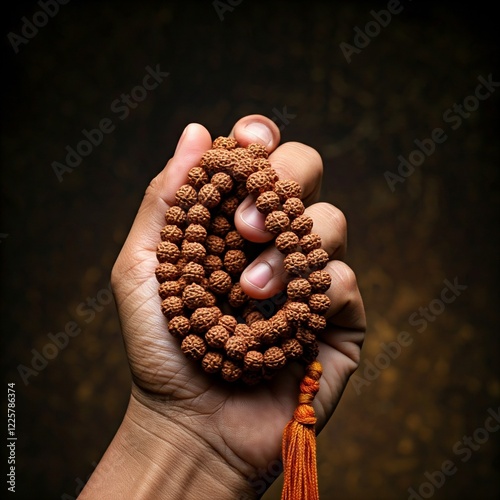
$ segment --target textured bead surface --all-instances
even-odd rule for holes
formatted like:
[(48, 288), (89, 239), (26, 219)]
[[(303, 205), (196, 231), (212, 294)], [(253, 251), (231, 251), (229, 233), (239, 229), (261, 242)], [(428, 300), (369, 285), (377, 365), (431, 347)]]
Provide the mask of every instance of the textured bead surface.
[[(249, 385), (269, 381), (289, 361), (310, 362), (318, 355), (317, 335), (326, 327), (325, 314), (330, 306), (330, 300), (325, 293), (331, 285), (331, 278), (324, 269), (330, 257), (321, 248), (321, 237), (312, 233), (313, 219), (305, 214), (300, 185), (294, 180), (280, 180), (276, 171), (271, 165), (265, 147), (255, 144), (240, 148), (235, 139), (221, 136), (214, 140), (211, 149), (203, 154), (198, 164), (188, 171), (186, 183), (177, 190), (174, 205), (165, 212), (165, 225), (160, 233), (157, 254), (159, 264), (155, 270), (162, 310), (171, 335), (178, 340), (186, 357), (199, 363), (204, 372), (230, 382), (240, 381)], [(252, 243), (247, 243), (237, 230), (234, 219), (239, 205), (249, 194), (253, 196), (257, 210), (263, 215), (265, 229), (274, 236), (274, 246), (283, 256), (284, 280), (288, 282), (286, 290), (265, 301), (259, 301), (247, 296), (239, 282), (241, 273), (262, 249)]]

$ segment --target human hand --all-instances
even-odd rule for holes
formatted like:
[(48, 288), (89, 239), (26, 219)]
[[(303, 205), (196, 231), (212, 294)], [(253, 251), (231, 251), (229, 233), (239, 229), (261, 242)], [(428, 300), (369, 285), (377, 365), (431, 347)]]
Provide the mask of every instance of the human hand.
[[(184, 447), (189, 452), (194, 466), (209, 467), (204, 477), (212, 477), (212, 485), (223, 483), (229, 498), (235, 498), (235, 491), (248, 491), (248, 478), (280, 456), (282, 431), (296, 408), (299, 382), (303, 375), (303, 367), (289, 365), (272, 380), (250, 388), (231, 385), (207, 375), (182, 354), (178, 341), (168, 333), (166, 318), (161, 314), (155, 270), (158, 264), (156, 250), (166, 211), (173, 203), (177, 189), (186, 182), (188, 169), (197, 165), (203, 153), (211, 147), (212, 140), (208, 131), (199, 124), (190, 124), (184, 131), (173, 157), (149, 186), (128, 237), (113, 269), (112, 281), (133, 379), (131, 402), (124, 421), (127, 437), (120, 441), (120, 447), (126, 447), (131, 435), (143, 435), (151, 448), (139, 446), (141, 456), (150, 462), (148, 468), (166, 469)], [(342, 261), (346, 248), (346, 222), (341, 212), (330, 204), (317, 202), (321, 185), (322, 161), (317, 152), (301, 143), (286, 143), (278, 147), (280, 135), (275, 123), (265, 117), (254, 115), (238, 120), (231, 133), (243, 147), (255, 141), (265, 146), (271, 163), (281, 179), (292, 179), (301, 184), (306, 213), (314, 219), (313, 232), (319, 234), (331, 260), (325, 268), (333, 279), (328, 294), (332, 304), (327, 314), (328, 327), (319, 339), (320, 350), (318, 359), (323, 365), (321, 387), (314, 404), (320, 430), (331, 416), (351, 374), (357, 368), (365, 327), (364, 309), (353, 271)], [(267, 299), (286, 286), (282, 266), (283, 256), (271, 245), (264, 245), (273, 238), (264, 229), (264, 217), (256, 210), (252, 197), (242, 202), (235, 215), (235, 225), (242, 236), (250, 241), (263, 243), (263, 251), (242, 274), (240, 282), (246, 293), (255, 299)], [(154, 489), (156, 498), (176, 498), (174, 485), (145, 478)], [(92, 479), (83, 493), (98, 492)], [(201, 492), (192, 490), (193, 498), (199, 498)], [(150, 450), (162, 450), (163, 456)], [(184, 490), (183, 498), (190, 497)], [(176, 463), (184, 462), (179, 456)]]

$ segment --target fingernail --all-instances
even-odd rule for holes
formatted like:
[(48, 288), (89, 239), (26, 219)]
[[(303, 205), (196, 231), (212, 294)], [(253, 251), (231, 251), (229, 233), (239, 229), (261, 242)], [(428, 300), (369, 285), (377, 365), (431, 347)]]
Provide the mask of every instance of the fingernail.
[(261, 231), (265, 231), (265, 218), (264, 214), (260, 213), (257, 209), (253, 203), (242, 212), (240, 216), (244, 223), (256, 229)]
[(272, 269), (268, 263), (264, 262), (260, 262), (244, 274), (246, 279), (246, 280), (256, 287), (263, 289), (266, 285), (273, 277), (273, 273)]
[(252, 122), (245, 126), (244, 130), (255, 137), (256, 141), (265, 146), (269, 146), (272, 141), (273, 137), (271, 130), (265, 125), (261, 123), (257, 122)]

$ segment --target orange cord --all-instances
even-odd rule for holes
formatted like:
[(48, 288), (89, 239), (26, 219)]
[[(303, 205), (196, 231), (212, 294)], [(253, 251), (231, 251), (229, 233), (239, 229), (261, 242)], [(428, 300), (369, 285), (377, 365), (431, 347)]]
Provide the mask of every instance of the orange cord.
[(300, 386), (299, 404), (294, 413), (293, 418), (287, 425), (283, 433), (282, 446), (282, 451), (284, 470), (284, 483), (282, 493), (282, 500), (319, 500), (316, 457), (316, 433), (315, 428), (316, 418), (312, 403), (319, 388), (319, 382), (322, 372), (322, 366), (318, 361), (314, 361), (308, 367)]

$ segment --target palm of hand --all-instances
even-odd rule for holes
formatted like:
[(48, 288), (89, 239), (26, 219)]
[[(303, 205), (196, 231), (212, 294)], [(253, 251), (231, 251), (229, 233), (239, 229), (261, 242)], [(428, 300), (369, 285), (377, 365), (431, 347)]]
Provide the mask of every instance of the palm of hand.
[[(123, 331), (135, 388), (135, 394), (143, 404), (150, 405), (161, 414), (181, 421), (223, 455), (229, 461), (237, 457), (256, 469), (265, 467), (279, 456), (282, 431), (292, 415), (297, 402), (299, 382), (303, 375), (303, 366), (290, 366), (272, 380), (256, 387), (244, 388), (220, 381), (203, 373), (200, 367), (185, 358), (177, 341), (167, 331), (165, 319), (161, 313), (154, 271), (157, 264), (155, 250), (145, 248), (137, 255), (129, 255), (130, 262), (123, 266), (129, 270), (121, 275), (114, 286), (118, 307), (121, 314)], [(333, 366), (321, 380), (321, 390), (318, 394), (315, 405), (319, 429), (325, 424), (339, 400), (349, 376), (356, 367), (359, 354), (359, 332), (336, 330), (335, 334), (325, 333), (326, 342), (320, 342), (320, 361), (326, 366)], [(126, 309), (133, 309), (132, 314), (122, 313)]]

